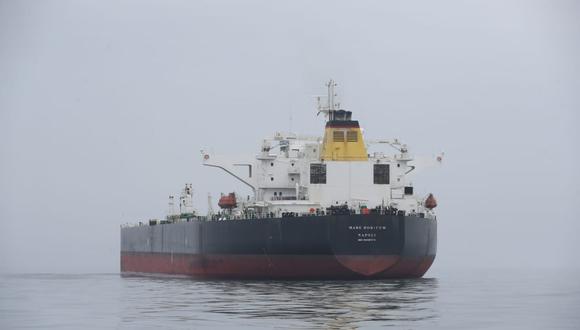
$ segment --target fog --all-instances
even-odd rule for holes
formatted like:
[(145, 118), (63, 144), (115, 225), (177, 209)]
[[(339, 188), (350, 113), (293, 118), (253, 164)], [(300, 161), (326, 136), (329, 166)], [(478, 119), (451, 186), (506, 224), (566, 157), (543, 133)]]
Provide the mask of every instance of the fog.
[(196, 208), (205, 213), (208, 193), (218, 197), (220, 192), (244, 191), (245, 187), (218, 170), (200, 166), (200, 149), (207, 148), (222, 154), (250, 154), (258, 152), (261, 139), (281, 130), (320, 136), (323, 132), (324, 118), (316, 116), (314, 95), (325, 94), (324, 82), (335, 78), (343, 105), (359, 120), (367, 138), (398, 138), (407, 143), (415, 155), (430, 155), (445, 151), (443, 165), (412, 180), (418, 193), (433, 192), (440, 202), (437, 211), (439, 221), (438, 256), (429, 274), (435, 276), (463, 268), (578, 269), (580, 184), (578, 173), (580, 92), (580, 4), (576, 1), (472, 1), (468, 2), (350, 1), (0, 1), (0, 272), (119, 272), (119, 225), (165, 216), (168, 195), (178, 193), (185, 182), (194, 184)]

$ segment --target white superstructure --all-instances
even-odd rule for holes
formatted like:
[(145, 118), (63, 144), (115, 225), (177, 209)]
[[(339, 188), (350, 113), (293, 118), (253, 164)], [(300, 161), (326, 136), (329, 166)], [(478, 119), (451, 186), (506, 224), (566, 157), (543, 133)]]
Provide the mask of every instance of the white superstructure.
[[(202, 156), (203, 165), (222, 169), (250, 187), (254, 194), (249, 200), (242, 198), (233, 212), (240, 214), (246, 210), (251, 210), (258, 215), (271, 214), (278, 216), (291, 212), (297, 214), (324, 213), (327, 208), (347, 205), (349, 209), (357, 213), (376, 208), (389, 208), (410, 213), (422, 213), (427, 217), (433, 216), (432, 210), (423, 204), (426, 196), (416, 197), (408, 177), (418, 166), (427, 166), (441, 162), (442, 154), (420, 165), (409, 152), (408, 147), (397, 140), (364, 141), (358, 122), (351, 120), (351, 112), (337, 109), (338, 104), (334, 104), (334, 82), (330, 81), (327, 86), (329, 90), (328, 104), (317, 109), (326, 115), (327, 123), (324, 137), (313, 137), (301, 136), (291, 133), (277, 133), (272, 137), (263, 140), (259, 153), (250, 161), (231, 160), (203, 151)], [(394, 147), (395, 153), (382, 152), (366, 153), (370, 146), (376, 144)], [(246, 167), (246, 171), (240, 171), (240, 167)]]

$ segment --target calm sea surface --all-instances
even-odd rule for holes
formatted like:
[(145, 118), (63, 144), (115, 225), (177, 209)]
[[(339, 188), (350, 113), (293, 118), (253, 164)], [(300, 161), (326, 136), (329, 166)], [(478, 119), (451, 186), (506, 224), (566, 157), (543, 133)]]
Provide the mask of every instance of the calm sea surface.
[(571, 273), (539, 272), (464, 271), (434, 278), (410, 280), (305, 282), (277, 281), (199, 281), (188, 279), (142, 277), (122, 277), (117, 274), (96, 274), (74, 275), (50, 274), (0, 275), (0, 329), (38, 328), (47, 329), (102, 329), (249, 328), (373, 328), (389, 326), (407, 329), (423, 328), (460, 329), (473, 328), (566, 329), (580, 329), (580, 279)]

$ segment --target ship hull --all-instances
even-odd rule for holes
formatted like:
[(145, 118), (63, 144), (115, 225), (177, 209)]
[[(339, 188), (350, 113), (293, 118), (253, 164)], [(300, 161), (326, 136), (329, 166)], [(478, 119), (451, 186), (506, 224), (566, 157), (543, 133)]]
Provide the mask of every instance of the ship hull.
[(142, 273), (182, 275), (198, 278), (279, 279), (369, 279), (421, 277), (429, 269), (436, 255), (437, 227), (436, 220), (413, 216), (382, 214), (364, 215), (336, 215), (328, 216), (209, 221), (196, 220), (162, 225), (121, 228), (121, 270), (123, 274)]

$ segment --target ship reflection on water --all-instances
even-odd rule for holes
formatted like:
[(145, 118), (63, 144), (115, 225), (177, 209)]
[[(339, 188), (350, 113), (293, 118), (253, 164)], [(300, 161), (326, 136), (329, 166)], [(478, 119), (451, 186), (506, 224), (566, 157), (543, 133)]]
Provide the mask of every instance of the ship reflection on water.
[[(434, 318), (435, 314), (431, 304), (436, 299), (437, 279), (414, 279), (412, 280), (397, 280), (376, 282), (368, 281), (346, 282), (312, 282), (224, 283), (221, 287), (224, 293), (223, 301), (231, 300), (226, 304), (236, 303), (239, 307), (224, 311), (217, 302), (216, 306), (208, 305), (208, 311), (215, 313), (237, 314), (244, 318), (266, 318), (288, 320), (302, 320), (313, 326), (348, 327), (376, 322), (380, 323), (418, 321)], [(248, 302), (244, 299), (251, 295), (255, 301)]]
[[(439, 280), (432, 278), (374, 281), (195, 281), (179, 279), (150, 279), (127, 278), (128, 287), (141, 287), (146, 281), (149, 290), (159, 290), (158, 294), (149, 292), (147, 301), (125, 301), (133, 307), (125, 313), (124, 321), (129, 322), (155, 317), (157, 313), (164, 315), (164, 321), (179, 327), (179, 324), (234, 327), (241, 326), (253, 327), (257, 326), (290, 328), (301, 327), (330, 327), (351, 328), (381, 326), (427, 326), (437, 318), (436, 302)], [(167, 315), (172, 315), (172, 319), (167, 319)]]

